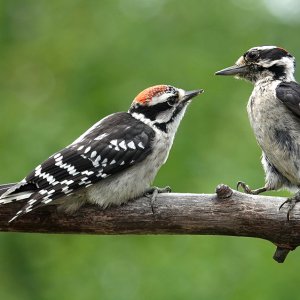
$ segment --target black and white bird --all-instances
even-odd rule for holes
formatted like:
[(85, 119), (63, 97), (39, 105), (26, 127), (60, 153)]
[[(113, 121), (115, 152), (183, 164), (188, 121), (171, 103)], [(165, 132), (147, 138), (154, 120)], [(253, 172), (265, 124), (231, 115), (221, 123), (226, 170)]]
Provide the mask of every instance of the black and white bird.
[(289, 52), (282, 48), (274, 46), (253, 47), (242, 55), (233, 66), (217, 72), (216, 75), (232, 75), (240, 79), (246, 79), (254, 84), (254, 88), (249, 100), (247, 108), (249, 119), (258, 143), (262, 150), (262, 162), (266, 176), (265, 181), (265, 186), (256, 190), (252, 190), (243, 182), (238, 183), (247, 193), (258, 194), (267, 191), (285, 188), (292, 191), (297, 191), (295, 195), (283, 203), (280, 208), (287, 202), (289, 206), (287, 215), (288, 219), (292, 210), (296, 203), (300, 201), (300, 92), (300, 85), (296, 82), (294, 77), (295, 67), (295, 59)]
[(191, 99), (203, 92), (203, 90), (186, 91), (169, 85), (158, 85), (146, 89), (137, 95), (128, 112), (121, 112), (112, 114), (99, 121), (78, 138), (70, 145), (54, 154), (38, 166), (19, 183), (0, 186), (0, 205), (16, 201), (25, 201), (25, 205), (10, 221), (14, 220), (18, 217), (42, 206), (49, 204), (58, 204), (59, 208), (68, 213), (74, 212), (87, 202), (95, 204), (105, 208), (112, 204), (121, 204), (142, 195), (150, 186), (160, 168), (166, 161), (174, 139), (175, 134)]

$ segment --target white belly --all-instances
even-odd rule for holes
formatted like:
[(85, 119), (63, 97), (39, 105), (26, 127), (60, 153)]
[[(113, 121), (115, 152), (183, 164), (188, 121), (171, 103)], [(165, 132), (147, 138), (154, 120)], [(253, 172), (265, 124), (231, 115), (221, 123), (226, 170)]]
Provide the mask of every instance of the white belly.
[[(250, 98), (247, 109), (251, 125), (255, 134), (258, 143), (270, 161), (282, 175), (288, 179), (292, 184), (299, 185), (300, 181), (299, 166), (300, 168), (300, 158), (298, 153), (291, 151), (291, 148), (297, 148), (300, 144), (300, 123), (294, 121), (294, 117), (275, 95), (275, 90), (279, 82), (274, 82), (259, 88), (256, 86)], [(280, 136), (284, 137), (287, 139), (280, 139)], [(291, 137), (288, 139), (285, 137)]]

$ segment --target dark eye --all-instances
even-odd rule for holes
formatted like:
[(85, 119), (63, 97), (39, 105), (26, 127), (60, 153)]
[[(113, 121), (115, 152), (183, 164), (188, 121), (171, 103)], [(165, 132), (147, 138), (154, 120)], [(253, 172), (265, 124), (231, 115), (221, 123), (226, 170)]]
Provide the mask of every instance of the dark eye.
[(251, 51), (253, 52), (249, 52), (247, 55), (247, 59), (249, 60), (253, 60), (252, 61), (257, 59), (259, 57), (259, 53), (256, 51)]
[(168, 98), (167, 102), (169, 106), (174, 106), (177, 101), (177, 96), (172, 96)]

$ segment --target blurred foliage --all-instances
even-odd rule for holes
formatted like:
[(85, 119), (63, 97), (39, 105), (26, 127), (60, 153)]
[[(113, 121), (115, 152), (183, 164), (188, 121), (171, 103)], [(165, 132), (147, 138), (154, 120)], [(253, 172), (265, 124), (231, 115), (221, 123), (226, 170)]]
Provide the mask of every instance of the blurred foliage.
[[(110, 113), (127, 109), (135, 95), (144, 88), (155, 84), (166, 83), (187, 89), (204, 88), (206, 92), (193, 102), (179, 130), (167, 164), (161, 170), (155, 182), (159, 186), (171, 185), (175, 192), (199, 192), (212, 193), (218, 183), (223, 182), (233, 186), (241, 178), (254, 187), (260, 187), (264, 182), (259, 150), (248, 122), (245, 106), (252, 88), (250, 84), (229, 78), (216, 78), (213, 74), (217, 70), (230, 65), (246, 50), (252, 46), (273, 44), (283, 46), (300, 58), (299, 48), (300, 4), (296, 0), (282, 1), (258, 0), (254, 1), (144, 0), (87, 1), (77, 0), (5, 0), (0, 1), (0, 119), (1, 125), (0, 182), (13, 182), (21, 179), (42, 160), (69, 143), (96, 121)], [(0, 238), (0, 298), (5, 300), (92, 299), (272, 299), (295, 298), (298, 292), (296, 279), (300, 261), (299, 250), (289, 256), (284, 265), (277, 265), (271, 258), (275, 247), (261, 240), (223, 237), (185, 236), (106, 236), (48, 235), (1, 233)]]

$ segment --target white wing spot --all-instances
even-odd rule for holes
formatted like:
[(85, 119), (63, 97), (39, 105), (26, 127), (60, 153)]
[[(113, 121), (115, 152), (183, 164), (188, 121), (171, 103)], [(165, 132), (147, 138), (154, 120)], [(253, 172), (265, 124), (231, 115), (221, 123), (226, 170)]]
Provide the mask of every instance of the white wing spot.
[(58, 153), (54, 155), (53, 158), (56, 159), (61, 156), (61, 153)]
[(114, 160), (113, 159), (110, 163), (110, 165), (115, 164), (117, 162)]
[(92, 152), (90, 157), (93, 158), (97, 156), (97, 151), (94, 151)]
[(145, 149), (145, 148), (142, 142), (139, 142), (138, 145), (138, 147), (142, 148), (140, 149)]
[(38, 192), (42, 195), (43, 195), (47, 194), (47, 190), (43, 189)]
[(31, 207), (26, 208), (25, 213), (29, 213), (28, 212), (32, 211), (32, 207), (30, 206)]
[(104, 167), (106, 167), (108, 159), (107, 161), (107, 158), (106, 158), (103, 160), (101, 165)]
[(132, 149), (136, 149), (136, 147), (133, 141), (132, 141), (128, 143), (128, 147)]
[(99, 163), (101, 159), (101, 158), (100, 154), (99, 157), (98, 155), (94, 161), (92, 161), (94, 167), (98, 167), (100, 164)]
[(89, 171), (87, 170), (80, 173), (83, 175), (87, 175), (88, 176), (94, 174), (94, 172), (93, 171)]
[(91, 147), (90, 146), (86, 148), (84, 152), (84, 153), (88, 153), (91, 149)]
[(34, 204), (37, 200), (33, 199), (29, 200), (27, 203), (30, 205)]
[(81, 150), (85, 147), (82, 145), (78, 147), (78, 150)]
[(119, 143), (119, 147), (125, 150), (127, 150), (127, 147), (125, 142), (123, 139), (123, 141)]
[(45, 205), (46, 204), (52, 201), (52, 199), (46, 199), (42, 201)]
[(94, 140), (98, 140), (98, 141), (103, 139), (105, 137), (109, 135), (106, 133), (104, 133), (100, 135), (95, 138)]

